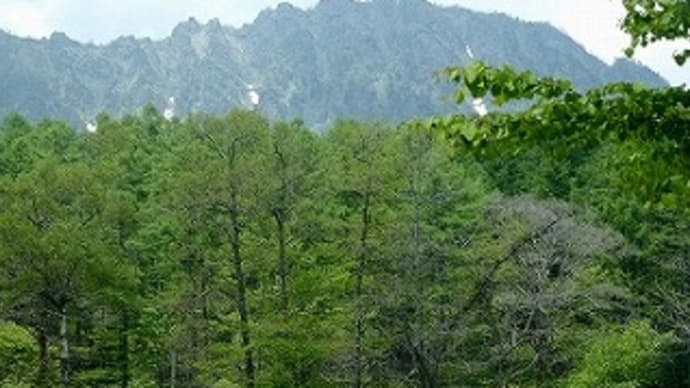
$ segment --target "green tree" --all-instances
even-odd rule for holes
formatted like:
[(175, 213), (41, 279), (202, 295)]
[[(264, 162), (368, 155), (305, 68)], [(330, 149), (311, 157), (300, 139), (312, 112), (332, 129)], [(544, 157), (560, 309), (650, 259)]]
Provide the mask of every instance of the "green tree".
[(61, 164), (47, 158), (37, 163), (34, 169), (7, 181), (2, 193), (4, 207), (1, 214), (2, 266), (6, 275), (3, 279), (3, 298), (14, 320), (32, 327), (38, 339), (40, 352), (40, 366), (37, 381), (40, 386), (48, 381), (49, 354), (48, 349), (50, 338), (58, 337), (61, 349), (60, 358), (61, 384), (68, 387), (71, 383), (70, 339), (69, 326), (72, 311), (84, 300), (98, 294), (112, 284), (119, 273), (118, 265), (110, 261), (101, 218), (105, 207), (105, 189), (84, 164)]
[(277, 275), (280, 293), (279, 307), (283, 312), (287, 312), (289, 305), (288, 281), (290, 262), (288, 249), (291, 242), (296, 243), (296, 236), (289, 235), (296, 216), (296, 211), (300, 210), (300, 201), (306, 198), (310, 192), (315, 191), (321, 169), (320, 143), (314, 134), (297, 123), (277, 123), (271, 127), (270, 139), (271, 145), (266, 160), (267, 185), (264, 189), (267, 210), (275, 222), (275, 233), (277, 241)]
[[(632, 56), (637, 47), (645, 47), (651, 43), (664, 40), (672, 41), (682, 39), (687, 39), (690, 31), (690, 4), (682, 0), (622, 0), (627, 13), (621, 25), (623, 31), (630, 35), (631, 41), (630, 45), (626, 52), (627, 56)], [(685, 49), (673, 55), (679, 65), (683, 65), (690, 55), (690, 49)]]
[(665, 357), (665, 353), (673, 341), (671, 334), (661, 334), (655, 331), (648, 322), (641, 321), (630, 325), (623, 329), (599, 338), (592, 344), (579, 368), (565, 381), (565, 386), (574, 388), (598, 386), (599, 387), (624, 388), (664, 386), (664, 364), (668, 361)]
[(192, 144), (192, 151), (211, 157), (202, 161), (206, 166), (197, 166), (196, 174), (207, 178), (207, 194), (200, 205), (208, 207), (219, 217), (225, 231), (228, 251), (234, 280), (234, 295), (239, 321), (239, 337), (243, 354), (242, 369), (244, 375), (243, 384), (252, 388), (256, 383), (256, 367), (255, 356), (256, 350), (252, 341), (249, 303), (251, 291), (248, 287), (247, 256), (254, 260), (260, 259), (252, 256), (261, 253), (252, 246), (253, 237), (250, 232), (262, 210), (255, 200), (263, 188), (262, 172), (261, 167), (265, 164), (262, 160), (269, 143), (269, 124), (264, 118), (253, 112), (233, 111), (224, 119), (202, 118), (193, 124), (195, 140)]
[(456, 308), (457, 296), (462, 295), (466, 271), (467, 245), (475, 225), (480, 219), (488, 198), (488, 189), (484, 186), (479, 166), (466, 159), (462, 164), (452, 158), (449, 146), (435, 135), (403, 127), (398, 130), (393, 140), (395, 168), (394, 178), (385, 183), (394, 191), (389, 217), (379, 249), (384, 257), (382, 281), (376, 282), (380, 309), (374, 322), (380, 333), (389, 333), (386, 337), (376, 341), (377, 347), (390, 347), (390, 358), (385, 360), (391, 369), (386, 378), (424, 387), (451, 385), (455, 378), (451, 365), (458, 363), (457, 352), (460, 347), (457, 327), (461, 326), (465, 317), (459, 317)]
[(365, 338), (372, 336), (367, 333), (367, 317), (374, 313), (372, 287), (381, 258), (380, 247), (381, 232), (394, 188), (390, 185), (393, 175), (392, 149), (390, 140), (392, 134), (389, 128), (378, 123), (367, 125), (349, 121), (342, 121), (334, 125), (327, 135), (327, 139), (331, 146), (334, 167), (333, 176), (333, 187), (337, 200), (336, 215), (343, 222), (344, 234), (340, 237), (344, 247), (343, 254), (347, 255), (352, 278), (353, 332), (353, 341), (354, 347), (351, 361), (352, 367), (351, 383), (358, 388), (367, 384), (371, 362), (367, 358), (368, 351)]
[[(682, 321), (688, 304), (687, 291), (687, 237), (689, 213), (690, 168), (690, 132), (686, 114), (690, 100), (688, 91), (683, 88), (648, 89), (643, 86), (619, 83), (583, 92), (575, 90), (570, 82), (551, 78), (539, 78), (528, 72), (518, 72), (507, 66), (496, 68), (480, 62), (464, 68), (451, 68), (446, 71), (450, 79), (460, 84), (457, 95), (459, 103), (468, 95), (478, 98), (491, 98), (497, 106), (516, 100), (530, 100), (526, 108), (512, 112), (495, 112), (482, 117), (455, 115), (430, 120), (425, 127), (440, 130), (458, 151), (471, 154), (502, 172), (492, 176), (503, 177), (517, 171), (502, 169), (502, 165), (517, 166), (520, 175), (532, 177), (537, 173), (539, 185), (524, 185), (519, 189), (576, 201), (595, 210), (604, 221), (609, 223), (640, 248), (637, 252), (614, 259), (614, 268), (623, 272), (627, 285), (636, 292), (638, 298), (657, 301), (640, 307), (660, 327), (674, 327), (687, 348)], [(653, 287), (644, 286), (653, 278)], [(652, 308), (656, 304), (665, 308)]]
[(0, 386), (29, 387), (34, 380), (35, 367), (38, 354), (37, 344), (34, 338), (30, 332), (22, 327), (10, 322), (0, 322), (0, 363), (1, 361), (0, 373), (3, 377), (0, 381)]

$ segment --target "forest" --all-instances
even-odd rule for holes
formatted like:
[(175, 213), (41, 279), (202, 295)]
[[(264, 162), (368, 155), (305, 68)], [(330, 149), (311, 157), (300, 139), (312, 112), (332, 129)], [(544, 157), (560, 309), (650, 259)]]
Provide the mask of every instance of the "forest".
[[(59, 120), (30, 121), (18, 114), (7, 115), (0, 126), (0, 387), (605, 387), (687, 387), (690, 383), (690, 94), (685, 87), (652, 88), (619, 82), (581, 92), (566, 80), (539, 77), (527, 71), (477, 62), (462, 68), (450, 67), (440, 74), (458, 87), (455, 100), (486, 99), (492, 103), (490, 114), (437, 116), (395, 124), (340, 120), (319, 135), (300, 120), (274, 121), (257, 111), (235, 109), (224, 115), (197, 113), (170, 120), (150, 106), (120, 119), (100, 114), (94, 131), (80, 131)], [(661, 7), (653, 1), (624, 1), (629, 12), (622, 27), (633, 37), (630, 52), (655, 40), (674, 39), (690, 17), (673, 19), (667, 15), (689, 15), (690, 5)], [(520, 110), (496, 109), (515, 100)], [(681, 64), (690, 53), (676, 55)]]

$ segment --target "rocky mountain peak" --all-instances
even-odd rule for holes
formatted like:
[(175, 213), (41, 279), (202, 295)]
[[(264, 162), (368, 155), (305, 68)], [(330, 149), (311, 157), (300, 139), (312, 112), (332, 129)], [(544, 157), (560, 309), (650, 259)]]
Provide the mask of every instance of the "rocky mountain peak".
[(203, 25), (194, 17), (190, 17), (187, 21), (179, 23), (172, 31), (172, 37), (187, 36), (191, 35), (200, 31)]
[[(170, 38), (158, 42), (149, 39), (121, 38), (109, 45), (99, 46), (78, 43), (59, 33), (40, 41), (24, 39), (5, 34), (0, 36), (0, 51), (20, 54), (0, 56), (0, 90), (13, 90), (0, 95), (0, 116), (17, 109), (31, 118), (58, 117), (80, 124), (84, 112), (118, 115), (130, 113), (151, 102), (163, 110), (170, 96), (175, 96), (175, 114), (181, 117), (193, 110), (223, 112), (233, 107), (247, 106), (247, 85), (259, 85), (261, 111), (273, 118), (302, 118), (312, 126), (324, 126), (338, 118), (399, 120), (458, 110), (457, 106), (448, 102), (453, 86), (433, 81), (434, 70), (468, 62), (467, 45), (477, 58), (496, 65), (509, 64), (544, 75), (570, 78), (582, 89), (614, 81), (641, 81), (653, 86), (665, 85), (665, 80), (636, 62), (622, 61), (610, 66), (590, 54), (565, 34), (549, 25), (522, 22), (502, 14), (485, 14), (457, 7), (438, 7), (425, 0), (322, 0), (315, 7), (304, 10), (287, 3), (261, 12), (254, 22), (238, 29), (225, 26), (216, 18), (205, 24), (191, 18), (175, 27)], [(61, 53), (69, 46), (69, 55), (45, 53)]]

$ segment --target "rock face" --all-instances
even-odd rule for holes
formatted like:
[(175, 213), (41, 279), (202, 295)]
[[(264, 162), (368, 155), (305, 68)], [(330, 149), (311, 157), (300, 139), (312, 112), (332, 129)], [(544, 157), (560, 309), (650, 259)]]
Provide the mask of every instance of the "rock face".
[(43, 40), (24, 39), (0, 32), (0, 116), (15, 110), (31, 118), (56, 117), (79, 123), (90, 120), (100, 112), (118, 115), (134, 111), (149, 102), (163, 111), (171, 96), (175, 98), (175, 111), (180, 116), (195, 110), (222, 112), (236, 106), (250, 106), (246, 91), (251, 88), (261, 95), (260, 109), (272, 118), (302, 117), (309, 124), (321, 127), (337, 118), (398, 120), (458, 109), (449, 101), (450, 86), (433, 78), (434, 71), (449, 65), (458, 65), (470, 61), (466, 48), (470, 47), (475, 57), (494, 64), (510, 63), (521, 69), (530, 69), (539, 74), (571, 78), (581, 89), (619, 80), (642, 81), (652, 86), (665, 85), (665, 80), (647, 68), (622, 59), (611, 67), (589, 54), (573, 40), (548, 24), (522, 22), (504, 15), (479, 13), (457, 7), (439, 7), (422, 0), (375, 0), (368, 2), (349, 0), (323, 0), (312, 9), (303, 10), (286, 3), (260, 13), (254, 22), (239, 29), (223, 26), (215, 19), (203, 25), (192, 19), (178, 25), (169, 37), (159, 41), (122, 37), (106, 45), (81, 44), (58, 32)]

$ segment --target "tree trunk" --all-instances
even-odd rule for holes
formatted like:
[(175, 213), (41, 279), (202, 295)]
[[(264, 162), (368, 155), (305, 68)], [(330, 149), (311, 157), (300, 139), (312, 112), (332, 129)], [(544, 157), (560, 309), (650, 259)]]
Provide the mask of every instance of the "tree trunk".
[(170, 354), (170, 386), (171, 388), (175, 388), (176, 384), (177, 376), (177, 355), (175, 351), (171, 351)]
[(364, 315), (363, 296), (363, 280), (368, 247), (368, 238), (370, 218), (369, 212), (370, 200), (369, 194), (365, 194), (362, 209), (360, 244), (355, 282), (355, 296), (356, 300), (355, 311), (355, 376), (354, 387), (359, 388), (363, 386), (363, 374), (364, 367), (362, 338), (363, 340), (363, 319)]
[(273, 142), (274, 153), (277, 158), (278, 164), (278, 172), (281, 183), (279, 199), (272, 213), (276, 222), (279, 247), (278, 256), (279, 285), (280, 287), (280, 311), (285, 314), (288, 308), (287, 282), (288, 270), (288, 266), (286, 254), (286, 246), (285, 225), (286, 213), (285, 208), (287, 201), (288, 192), (287, 169), (287, 163), (279, 142)]
[(417, 365), (417, 369), (419, 376), (420, 386), (423, 388), (432, 388), (436, 387), (436, 377), (425, 357), (425, 350), (422, 342), (421, 344), (417, 345), (411, 344), (413, 356)]
[(245, 277), (243, 270), (240, 239), (241, 229), (238, 212), (234, 205), (237, 201), (233, 200), (233, 204), (230, 210), (230, 218), (231, 224), (230, 237), (235, 273), (235, 278), (237, 285), (237, 306), (241, 324), (240, 333), (242, 346), (245, 352), (244, 369), (247, 381), (247, 388), (253, 388), (255, 384), (255, 368), (253, 360), (253, 353), (251, 347), (251, 340), (249, 326), (249, 318), (247, 304)]
[[(204, 323), (208, 323), (209, 317), (209, 275), (209, 271), (204, 264), (203, 269), (201, 289), (202, 297), (202, 318)], [(203, 337), (206, 338), (206, 336)]]
[(123, 309), (121, 312), (120, 341), (119, 352), (120, 350), (120, 386), (124, 388), (128, 387), (129, 379), (129, 366), (128, 362), (129, 354), (128, 338), (129, 322), (129, 318), (127, 310)]
[(287, 281), (288, 271), (288, 266), (286, 254), (286, 240), (284, 219), (283, 212), (279, 210), (275, 210), (273, 213), (276, 224), (278, 236), (278, 265), (279, 275), (280, 297), (280, 309), (284, 314), (288, 308)]
[(60, 328), (59, 332), (61, 349), (60, 356), (60, 366), (61, 384), (63, 388), (68, 388), (70, 385), (70, 364), (69, 366), (70, 359), (68, 333), (68, 319), (66, 307), (62, 307), (60, 315), (61, 315)]
[(39, 365), (37, 374), (36, 379), (36, 386), (41, 387), (46, 387), (50, 386), (49, 381), (49, 364), (50, 364), (48, 348), (48, 340), (47, 335), (44, 328), (40, 328), (38, 331), (39, 359)]
[(414, 314), (413, 318), (417, 331), (410, 334), (408, 342), (413, 354), (413, 361), (419, 374), (420, 385), (424, 388), (431, 388), (436, 387), (438, 378), (437, 373), (438, 368), (434, 359), (428, 354), (434, 351), (434, 341), (430, 341), (429, 346), (425, 346), (424, 338), (430, 338), (434, 328), (427, 328), (426, 322), (427, 316), (425, 305), (424, 291), (430, 278), (435, 280), (434, 271), (434, 265), (423, 265), (424, 249), (422, 235), (422, 193), (419, 188), (420, 173), (419, 166), (415, 166), (410, 189), (413, 194), (414, 217), (413, 215), (412, 241), (414, 255), (412, 265), (412, 272), (407, 281), (412, 282)]

